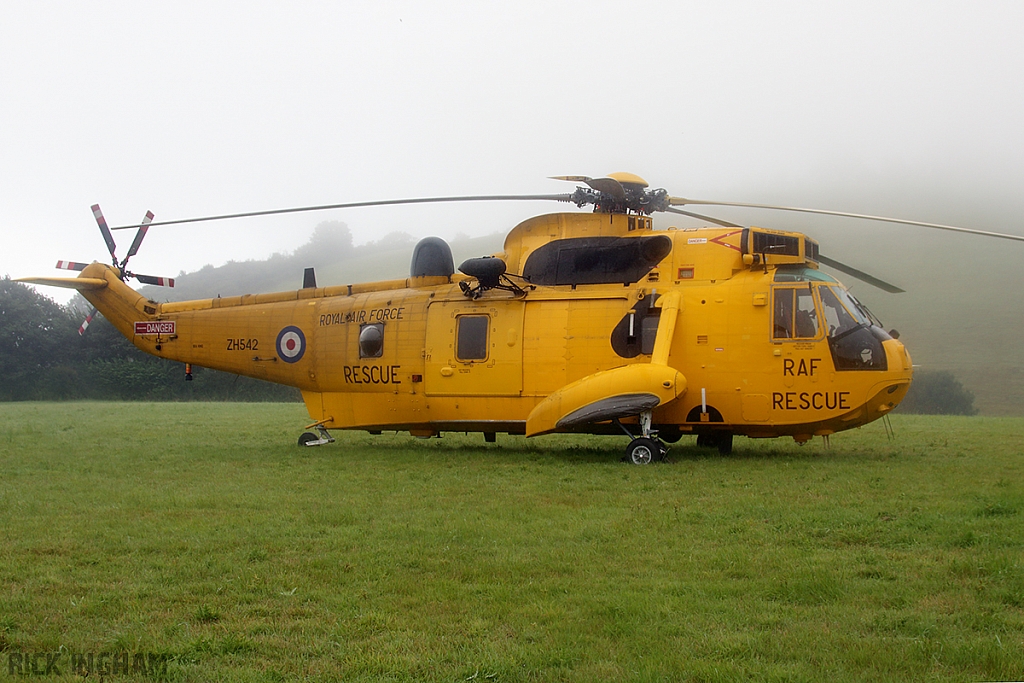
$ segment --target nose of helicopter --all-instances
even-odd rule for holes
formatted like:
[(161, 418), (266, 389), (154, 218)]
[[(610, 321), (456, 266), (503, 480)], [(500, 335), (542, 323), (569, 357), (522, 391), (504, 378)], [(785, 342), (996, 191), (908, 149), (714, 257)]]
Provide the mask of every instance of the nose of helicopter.
[(913, 372), (912, 361), (909, 352), (901, 341), (894, 339), (888, 339), (882, 343), (886, 353), (888, 368), (885, 379), (877, 384), (869, 393), (870, 397), (865, 407), (867, 416), (871, 416), (870, 419), (889, 412), (901, 403), (909, 388)]
[(883, 348), (885, 348), (887, 356), (888, 366), (891, 372), (897, 373), (900, 377), (904, 377), (909, 381), (912, 375), (912, 369), (913, 367), (911, 357), (905, 345), (897, 339), (891, 339), (883, 342)]

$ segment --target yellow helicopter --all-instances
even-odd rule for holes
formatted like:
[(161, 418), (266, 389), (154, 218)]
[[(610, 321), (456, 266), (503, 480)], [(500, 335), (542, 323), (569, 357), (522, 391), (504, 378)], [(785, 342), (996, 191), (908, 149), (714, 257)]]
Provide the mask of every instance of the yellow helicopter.
[[(894, 293), (901, 289), (822, 255), (817, 242), (801, 233), (747, 227), (680, 209), (686, 205), (741, 206), (858, 217), (1020, 240), (1020, 236), (843, 212), (677, 198), (630, 173), (602, 177), (560, 176), (579, 185), (570, 194), (418, 198), (305, 207), (153, 223), (152, 213), (141, 224), (108, 228), (98, 206), (92, 207), (113, 264), (58, 262), (58, 267), (80, 271), (78, 278), (28, 278), (23, 282), (75, 288), (138, 348), (159, 357), (186, 363), (186, 379), (195, 365), (298, 387), (313, 422), (298, 440), (305, 447), (333, 442), (329, 429), (395, 430), (426, 438), (446, 431), (480, 432), (492, 443), (499, 432), (532, 436), (556, 432), (628, 435), (626, 460), (639, 465), (658, 460), (685, 434), (697, 435), (697, 443), (729, 454), (735, 434), (755, 438), (791, 436), (800, 444), (885, 417), (906, 395), (913, 374), (910, 353), (842, 284), (819, 269), (822, 264)], [(546, 198), (595, 208), (592, 213), (563, 212), (533, 217), (512, 228), (500, 253), (463, 262), (456, 273), (449, 245), (439, 238), (427, 237), (415, 247), (408, 279), (318, 287), (312, 269), (306, 269), (303, 288), (294, 291), (168, 303), (151, 301), (125, 284), (126, 279), (173, 286), (173, 280), (134, 274), (126, 268), (150, 226), (359, 206)], [(714, 227), (654, 230), (651, 213), (670, 212), (703, 220)], [(126, 259), (118, 261), (111, 230), (138, 229)]]

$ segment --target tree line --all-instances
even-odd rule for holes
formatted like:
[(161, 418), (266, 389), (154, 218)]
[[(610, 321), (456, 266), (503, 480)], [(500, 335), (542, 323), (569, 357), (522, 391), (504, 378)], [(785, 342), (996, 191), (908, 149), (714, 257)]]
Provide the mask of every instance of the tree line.
[(84, 335), (77, 334), (86, 312), (74, 304), (63, 305), (6, 276), (0, 282), (0, 401), (93, 399), (98, 400), (169, 400), (296, 401), (301, 399), (298, 389), (203, 368), (193, 367), (193, 381), (185, 382), (184, 364), (154, 357), (139, 350), (120, 334), (104, 318), (97, 316)]

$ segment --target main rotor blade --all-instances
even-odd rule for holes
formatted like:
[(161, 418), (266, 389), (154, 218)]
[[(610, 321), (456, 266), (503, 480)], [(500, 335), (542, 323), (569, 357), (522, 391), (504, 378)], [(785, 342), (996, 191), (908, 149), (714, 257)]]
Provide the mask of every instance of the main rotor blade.
[(94, 204), (91, 208), (109, 252), (116, 262), (116, 245), (113, 239), (104, 217), (98, 204)]
[[(491, 201), (521, 201), (552, 200), (564, 202), (571, 202), (571, 194), (552, 194), (550, 195), (498, 195), (435, 197), (370, 201), (290, 208), (220, 215), (156, 222), (151, 222), (150, 226), (170, 225), (249, 217), (329, 210), (333, 209), (356, 208), (379, 206), (458, 202)], [(142, 227), (141, 223), (110, 228), (113, 230), (122, 230)]]
[(851, 276), (881, 289), (889, 293), (903, 293), (906, 291), (860, 270), (822, 255), (819, 253), (817, 259), (819, 263)]
[(552, 176), (548, 178), (550, 179), (561, 180), (565, 181), (576, 182), (582, 182), (586, 183), (593, 179), (587, 176), (577, 175), (566, 175), (564, 176)]
[(669, 197), (669, 204), (673, 206), (694, 205), (729, 206), (736, 207), (766, 209), (846, 217), (917, 226), (950, 231), (994, 237), (1019, 241), (1024, 241), (1024, 236), (972, 229), (953, 226), (888, 217), (817, 209), (760, 204), (687, 199), (683, 198)]
[(145, 216), (126, 256), (121, 266), (124, 267), (129, 259), (137, 253), (142, 242), (155, 215), (151, 211), (147, 211)]
[(704, 215), (673, 208), (665, 208), (666, 212), (683, 215), (701, 220), (704, 220), (725, 227), (743, 228), (743, 226), (716, 218)]

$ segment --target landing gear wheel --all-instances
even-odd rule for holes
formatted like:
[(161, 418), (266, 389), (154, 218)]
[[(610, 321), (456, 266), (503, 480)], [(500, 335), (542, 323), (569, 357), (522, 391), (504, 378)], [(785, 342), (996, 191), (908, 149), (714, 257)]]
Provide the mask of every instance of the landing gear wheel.
[(305, 432), (299, 436), (298, 441), (298, 446), (306, 446), (310, 442), (318, 440), (319, 438), (317, 435), (311, 432)]
[(626, 460), (631, 463), (637, 465), (645, 465), (661, 459), (664, 454), (664, 450), (661, 444), (653, 439), (640, 437), (630, 442), (626, 449)]
[(715, 439), (718, 450), (721, 455), (728, 455), (732, 453), (733, 435), (731, 432), (723, 432), (716, 435)]

